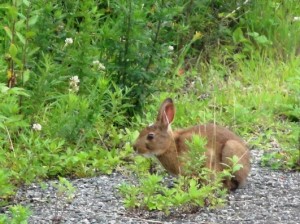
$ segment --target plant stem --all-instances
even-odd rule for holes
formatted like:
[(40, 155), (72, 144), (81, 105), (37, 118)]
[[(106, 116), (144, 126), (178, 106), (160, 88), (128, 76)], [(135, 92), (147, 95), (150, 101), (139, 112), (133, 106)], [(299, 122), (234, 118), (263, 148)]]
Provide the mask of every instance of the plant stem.
[[(22, 51), (22, 65), (20, 74), (21, 76), (21, 85), (23, 88), (24, 84), (24, 73), (26, 66), (26, 51), (28, 43), (28, 39), (25, 35), (25, 42)], [(29, 30), (29, 21), (30, 7), (27, 7), (26, 14), (26, 32), (30, 31)], [(19, 102), (19, 106), (20, 110), (19, 112), (21, 115), (22, 111), (22, 107), (23, 97), (24, 96), (20, 95)]]
[(126, 25), (125, 47), (124, 45), (123, 65), (123, 73), (121, 77), (122, 77), (122, 84), (125, 84), (125, 80), (127, 72), (127, 58), (129, 50), (129, 42), (131, 27), (131, 23), (132, 5), (131, 0), (127, 0), (128, 12), (127, 16), (125, 18), (127, 27)]
[[(10, 77), (9, 77), (7, 86), (10, 88), (14, 87), (16, 83), (16, 76), (14, 70), (14, 62), (12, 58), (9, 58), (8, 66), (8, 70), (10, 73)], [(11, 32), (11, 36), (12, 34), (10, 45), (14, 44), (15, 34), (15, 26), (16, 22), (14, 18), (12, 22)], [(17, 7), (16, 2), (17, 1), (13, 1), (13, 6), (16, 7)]]
[[(154, 51), (156, 45), (158, 41), (158, 38), (161, 27), (162, 21), (161, 17), (158, 22), (157, 28), (154, 39), (152, 47), (152, 52), (149, 58), (148, 63), (146, 67), (146, 69), (147, 73), (149, 69), (152, 62), (152, 60), (154, 53), (155, 49)], [(162, 0), (161, 2), (161, 6), (162, 8), (164, 4), (164, 0)]]
[(7, 133), (8, 139), (9, 139), (10, 147), (10, 151), (11, 149), (14, 153), (14, 146), (9, 132), (8, 128), (5, 126), (4, 126)]

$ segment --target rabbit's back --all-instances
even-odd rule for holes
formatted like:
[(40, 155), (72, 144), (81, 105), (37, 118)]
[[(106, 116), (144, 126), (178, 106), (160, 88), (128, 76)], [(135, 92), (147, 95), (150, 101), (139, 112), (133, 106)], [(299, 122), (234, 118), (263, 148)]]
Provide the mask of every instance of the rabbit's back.
[(243, 140), (227, 128), (223, 127), (213, 124), (208, 124), (204, 125), (198, 125), (190, 128), (178, 130), (173, 133), (176, 145), (177, 151), (179, 155), (189, 150), (186, 141), (190, 141), (194, 135), (198, 135), (207, 139), (205, 155), (206, 155), (206, 161), (205, 165), (206, 167), (216, 171), (221, 171), (227, 166), (232, 166), (231, 162), (229, 158), (236, 156), (239, 158), (239, 162), (244, 166), (240, 170), (236, 172), (234, 178), (227, 180), (224, 184), (230, 189), (234, 189), (245, 184), (248, 175), (250, 170), (250, 154), (248, 149), (246, 145)]
[(207, 142), (206, 148), (212, 148), (216, 150), (221, 149), (222, 146), (229, 140), (234, 140), (238, 142), (246, 147), (246, 146), (243, 140), (227, 128), (214, 124), (207, 124), (203, 125), (199, 125), (195, 126), (185, 129), (180, 129), (173, 132), (173, 134), (177, 147), (177, 149), (179, 152), (188, 150), (186, 145), (185, 142), (191, 140), (194, 135), (198, 135), (205, 138)]

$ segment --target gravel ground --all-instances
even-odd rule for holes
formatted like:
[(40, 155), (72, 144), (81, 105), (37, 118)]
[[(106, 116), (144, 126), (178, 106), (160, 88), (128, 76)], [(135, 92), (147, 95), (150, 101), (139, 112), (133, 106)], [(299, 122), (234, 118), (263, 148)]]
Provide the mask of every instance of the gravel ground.
[(31, 224), (56, 223), (64, 223), (68, 224), (79, 223), (85, 224), (94, 223), (160, 223), (247, 223), (288, 223), (293, 224), (300, 223), (300, 173), (284, 172), (273, 171), (259, 166), (258, 162), (261, 156), (260, 152), (256, 150), (252, 150), (252, 168), (248, 183), (244, 189), (240, 189), (230, 195), (228, 203), (225, 207), (219, 209), (211, 210), (207, 208), (202, 209), (192, 214), (171, 214), (168, 218), (160, 212), (134, 211), (128, 211), (123, 207), (122, 202), (117, 190), (117, 186), (130, 178), (117, 173), (107, 176), (102, 176), (91, 178), (72, 180), (71, 182), (76, 189), (75, 198), (69, 203), (57, 196), (55, 192), (56, 190), (53, 186), (53, 180), (46, 183), (47, 187), (42, 189), (39, 184), (34, 184), (19, 191), (14, 202), (29, 206), (32, 212), (29, 222)]

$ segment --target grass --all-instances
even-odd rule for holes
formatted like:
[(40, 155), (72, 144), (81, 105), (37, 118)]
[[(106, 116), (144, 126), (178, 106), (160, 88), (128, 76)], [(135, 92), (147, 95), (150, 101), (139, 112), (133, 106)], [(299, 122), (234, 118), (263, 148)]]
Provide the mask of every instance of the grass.
[[(158, 105), (161, 100), (167, 96), (173, 97), (177, 106), (177, 113), (174, 124), (175, 127), (185, 127), (200, 123), (215, 122), (228, 127), (239, 134), (244, 138), (251, 148), (263, 150), (267, 153), (277, 150), (283, 160), (272, 166), (289, 170), (299, 170), (299, 164), (296, 163), (299, 158), (298, 137), (300, 133), (299, 123), (300, 115), (300, 65), (298, 57), (286, 62), (282, 62), (275, 60), (270, 60), (263, 57), (249, 60), (238, 61), (236, 65), (236, 69), (230, 72), (229, 77), (225, 79), (221, 76), (216, 75), (218, 69), (220, 69), (220, 65), (211, 64), (197, 73), (193, 70), (183, 75), (186, 77), (174, 77), (168, 81), (165, 90), (153, 96), (154, 101), (150, 103)], [(206, 74), (201, 76), (199, 80), (198, 74)], [(208, 79), (212, 74), (214, 78)], [(200, 96), (206, 96), (203, 100)], [(288, 159), (290, 162), (283, 162)], [(152, 110), (152, 105), (148, 106)]]
[[(5, 54), (0, 61), (0, 186), (1, 204), (6, 204), (20, 185), (60, 176), (86, 177), (128, 168), (140, 173), (147, 173), (150, 163), (142, 159), (133, 158), (131, 144), (141, 127), (153, 122), (158, 106), (165, 97), (173, 97), (178, 109), (173, 128), (184, 127), (200, 123), (215, 122), (228, 127), (243, 137), (252, 149), (265, 150), (261, 164), (275, 169), (300, 170), (299, 148), (300, 92), (300, 78), (299, 45), (300, 23), (293, 20), (299, 16), (299, 5), (297, 0), (286, 1), (272, 0), (263, 3), (258, 0), (250, 1), (229, 17), (225, 17), (236, 8), (236, 4), (245, 1), (236, 1), (224, 4), (219, 1), (205, 1), (205, 3), (177, 1), (178, 4), (161, 1), (145, 4), (141, 1), (112, 1), (101, 4), (97, 1), (87, 0), (83, 4), (52, 2), (45, 5), (42, 1), (29, 2), (12, 0), (0, 5), (0, 13), (4, 28), (0, 30), (1, 48)], [(41, 124), (42, 130), (33, 130), (33, 124)], [(81, 81), (75, 85), (69, 82), (76, 77)], [(66, 38), (73, 38), (73, 43), (65, 44)], [(5, 87), (8, 80), (13, 88)], [(143, 105), (143, 114), (139, 113)], [(261, 11), (262, 3), (265, 10)]]
[[(299, 125), (300, 85), (299, 79), (300, 75), (299, 62), (297, 58), (281, 64), (275, 60), (266, 60), (262, 57), (250, 60), (239, 61), (235, 70), (231, 71), (230, 75), (226, 80), (221, 76), (215, 75), (220, 66), (212, 64), (197, 72), (193, 69), (182, 76), (175, 76), (164, 83), (160, 83), (163, 91), (153, 94), (148, 103), (143, 118), (137, 117), (137, 127), (140, 125), (145, 126), (152, 122), (157, 113), (157, 107), (166, 96), (175, 99), (176, 111), (175, 121), (172, 125), (174, 129), (187, 127), (201, 123), (214, 122), (228, 127), (241, 136), (247, 143), (251, 150), (264, 150), (264, 155), (260, 162), (262, 166), (268, 166), (274, 169), (300, 171), (299, 137), (300, 133)], [(171, 189), (166, 188), (162, 178), (163, 172), (160, 165), (154, 162), (158, 175), (145, 175), (150, 168), (149, 161), (137, 156), (132, 170), (140, 176), (139, 180), (137, 185), (125, 184), (121, 186), (120, 191), (124, 198), (124, 205), (129, 208), (139, 208), (151, 210), (162, 210), (168, 215), (175, 209), (184, 212), (190, 212), (197, 207), (205, 206), (203, 195), (219, 199), (210, 204), (211, 208), (224, 205), (226, 192), (218, 191), (218, 182), (207, 185), (198, 185), (193, 178), (182, 179)], [(193, 161), (193, 169), (200, 162), (200, 158), (195, 157), (197, 161)], [(205, 169), (199, 169), (199, 177), (204, 178), (208, 176), (201, 176)], [(209, 76), (214, 73), (214, 80), (204, 76)], [(200, 78), (198, 74), (206, 74)], [(154, 178), (157, 182), (151, 182)], [(145, 190), (151, 187), (151, 191)], [(202, 155), (196, 152), (196, 155)]]

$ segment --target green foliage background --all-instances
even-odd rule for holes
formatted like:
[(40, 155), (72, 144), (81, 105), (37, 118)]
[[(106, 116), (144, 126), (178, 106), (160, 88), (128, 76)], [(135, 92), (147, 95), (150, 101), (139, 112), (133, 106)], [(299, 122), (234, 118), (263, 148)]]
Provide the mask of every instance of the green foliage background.
[[(297, 0), (233, 1), (217, 0), (195, 1), (139, 1), (102, 1), (98, 0), (74, 1), (9, 0), (0, 2), (0, 161), (0, 196), (2, 204), (15, 193), (18, 186), (24, 183), (60, 176), (84, 177), (124, 169), (124, 165), (133, 167), (140, 161), (132, 157), (130, 144), (144, 124), (153, 122), (159, 104), (166, 96), (175, 98), (177, 109), (175, 126), (182, 127), (198, 123), (215, 121), (232, 129), (243, 137), (252, 148), (259, 148), (266, 151), (261, 164), (283, 169), (299, 170), (300, 66), (300, 38), (300, 6)], [(33, 129), (33, 124), (41, 124), (42, 130)], [(77, 84), (70, 84), (75, 76), (80, 80)], [(72, 38), (72, 43), (66, 41)]]

